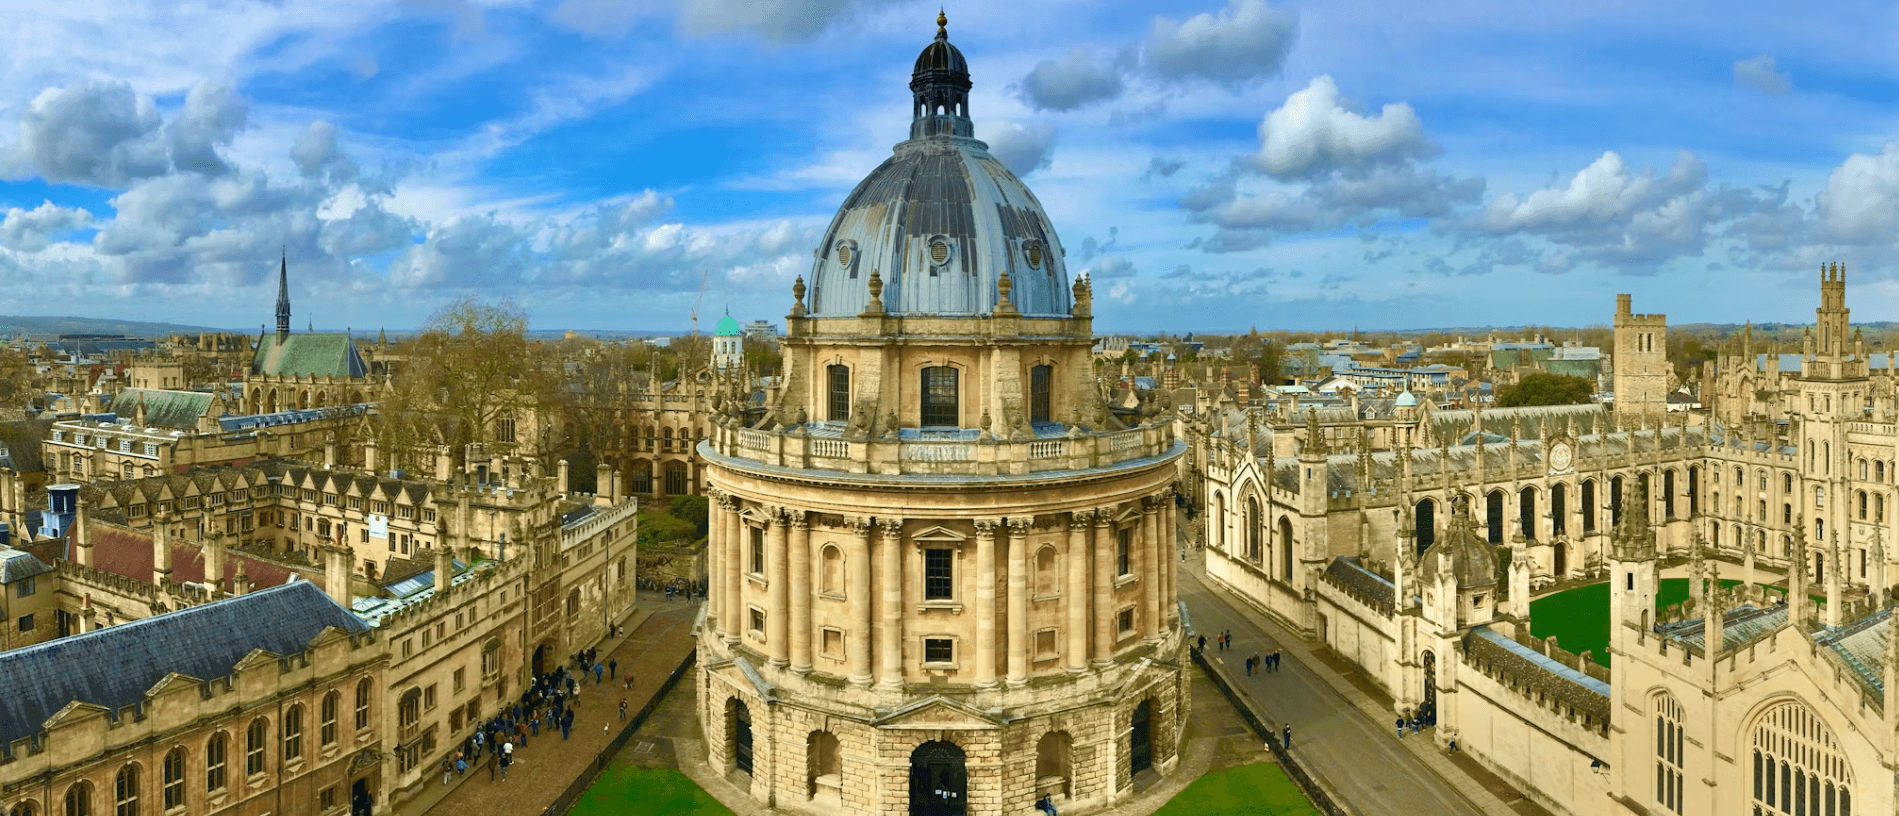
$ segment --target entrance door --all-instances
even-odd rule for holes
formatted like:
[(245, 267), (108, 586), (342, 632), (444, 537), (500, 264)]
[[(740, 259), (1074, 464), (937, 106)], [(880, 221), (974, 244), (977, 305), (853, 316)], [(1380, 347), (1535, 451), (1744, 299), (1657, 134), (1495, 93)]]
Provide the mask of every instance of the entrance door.
[(544, 643), (537, 647), (532, 656), (531, 662), (532, 672), (536, 678), (547, 672), (544, 663), (545, 655), (547, 651), (547, 645)]
[(920, 746), (912, 753), (910, 779), (910, 816), (963, 816), (966, 812), (966, 784), (965, 753), (953, 743), (945, 741), (931, 741)]
[(749, 775), (753, 773), (753, 733), (748, 710), (742, 703), (737, 703), (734, 712), (734, 758), (737, 769)]
[(1435, 724), (1436, 691), (1435, 686), (1435, 657), (1433, 653), (1426, 651), (1423, 656), (1423, 674), (1424, 686), (1419, 716), (1426, 724)]
[(1144, 700), (1133, 712), (1131, 722), (1129, 752), (1131, 763), (1131, 772), (1136, 773), (1149, 769), (1152, 765), (1151, 726), (1152, 700)]
[(373, 801), (369, 795), (366, 779), (358, 779), (352, 784), (351, 803), (351, 816), (372, 816)]
[(1557, 543), (1554, 548), (1553, 563), (1554, 561), (1554, 572), (1559, 581), (1566, 573), (1566, 545), (1562, 543)]

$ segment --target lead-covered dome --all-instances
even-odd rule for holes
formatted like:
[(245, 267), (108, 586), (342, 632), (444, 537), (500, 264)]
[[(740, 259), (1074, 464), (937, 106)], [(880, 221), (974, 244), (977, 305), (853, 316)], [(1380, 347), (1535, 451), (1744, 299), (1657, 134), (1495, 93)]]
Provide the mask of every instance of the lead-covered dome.
[(815, 255), (809, 312), (812, 317), (852, 316), (864, 311), (870, 300), (869, 282), (873, 270), (879, 274), (886, 312), (956, 316), (987, 314), (997, 306), (999, 278), (1006, 272), (1011, 281), (1010, 301), (1016, 310), (1029, 316), (1070, 316), (1072, 305), (1061, 245), (1040, 203), (1022, 182), (974, 138), (967, 107), (969, 81), (964, 56), (948, 42), (944, 18), (940, 15), (938, 37), (918, 56), (911, 84), (914, 99), (911, 138), (895, 147), (892, 155), (853, 190), (837, 213)]

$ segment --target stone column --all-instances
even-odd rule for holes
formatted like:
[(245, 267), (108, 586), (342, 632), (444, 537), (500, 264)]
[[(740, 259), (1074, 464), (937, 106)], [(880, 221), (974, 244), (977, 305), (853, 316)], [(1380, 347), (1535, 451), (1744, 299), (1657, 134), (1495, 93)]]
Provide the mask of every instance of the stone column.
[(868, 519), (855, 517), (846, 520), (852, 538), (851, 551), (848, 557), (849, 609), (851, 628), (847, 636), (847, 655), (850, 683), (855, 686), (868, 687), (872, 679), (871, 671), (870, 642), (873, 633), (872, 618), (870, 566), (870, 524)]
[(1027, 536), (1033, 524), (1032, 515), (1008, 518), (1008, 630), (1007, 681), (1013, 688), (1026, 684), (1030, 653), (1028, 618), (1029, 591), (1027, 569)]
[[(706, 552), (706, 571), (708, 582), (706, 597), (708, 623), (717, 631), (724, 621), (723, 601), (724, 595), (723, 571), (725, 566), (723, 547), (725, 526), (722, 505), (724, 494), (715, 488), (706, 493), (709, 504), (709, 531)], [(563, 485), (564, 489), (567, 466), (566, 461), (562, 459)]]
[(1160, 521), (1161, 535), (1161, 560), (1164, 579), (1160, 592), (1161, 614), (1159, 619), (1163, 628), (1167, 628), (1178, 617), (1177, 594), (1177, 577), (1180, 560), (1179, 550), (1180, 546), (1177, 517), (1178, 510), (1172, 495), (1164, 495)]
[(977, 581), (975, 604), (977, 626), (975, 640), (975, 683), (978, 687), (991, 688), (996, 684), (995, 644), (997, 635), (995, 624), (995, 538), (998, 519), (979, 519), (975, 521)]
[(723, 517), (722, 563), (723, 601), (722, 633), (727, 645), (736, 645), (740, 640), (744, 627), (745, 607), (742, 598), (743, 574), (746, 567), (741, 549), (745, 531), (744, 526), (737, 514), (737, 503), (731, 495), (720, 496), (719, 512)]
[(1159, 498), (1150, 496), (1144, 500), (1141, 527), (1138, 581), (1140, 581), (1144, 608), (1138, 616), (1142, 637), (1151, 640), (1158, 636), (1160, 629), (1158, 619), (1160, 590), (1159, 539)]
[(792, 671), (801, 674), (811, 670), (812, 600), (809, 537), (809, 525), (804, 511), (795, 510), (790, 512), (789, 572), (790, 614), (790, 663)]
[(771, 665), (776, 668), (784, 668), (789, 665), (789, 573), (786, 518), (784, 509), (772, 508), (767, 544), (768, 590), (769, 594), (767, 642)]
[(899, 690), (903, 682), (902, 639), (902, 598), (904, 582), (902, 567), (902, 518), (879, 518), (878, 523), (881, 532), (880, 551), (881, 625), (879, 629), (880, 677), (879, 685), (888, 690)]
[(1065, 588), (1066, 666), (1071, 673), (1083, 672), (1087, 667), (1089, 591), (1088, 585), (1089, 535), (1093, 511), (1079, 510), (1071, 512), (1067, 557), (1067, 579)]
[(1113, 596), (1115, 537), (1113, 507), (1107, 507), (1094, 510), (1095, 528), (1095, 545), (1091, 554), (1094, 581), (1092, 610), (1094, 621), (1094, 642), (1091, 658), (1094, 667), (1103, 668), (1110, 664), (1115, 641)]

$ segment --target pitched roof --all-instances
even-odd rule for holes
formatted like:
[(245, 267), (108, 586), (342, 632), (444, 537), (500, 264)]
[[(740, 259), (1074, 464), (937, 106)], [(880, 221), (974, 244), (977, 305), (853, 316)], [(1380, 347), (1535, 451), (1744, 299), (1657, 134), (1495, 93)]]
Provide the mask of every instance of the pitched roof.
[(195, 428), (197, 421), (211, 410), (214, 394), (202, 392), (134, 388), (126, 388), (117, 393), (108, 410), (124, 421), (136, 421), (138, 406), (142, 403), (146, 410), (146, 426), (185, 429)]
[(338, 333), (287, 334), (280, 345), (278, 334), (265, 334), (260, 338), (250, 369), (250, 373), (277, 376), (335, 377), (341, 379), (367, 377), (367, 368), (349, 335)]
[(300, 582), (106, 628), (0, 654), (0, 687), (9, 691), (0, 697), (0, 747), (41, 730), (44, 722), (72, 702), (79, 701), (115, 710), (141, 702), (151, 687), (172, 672), (203, 680), (227, 676), (240, 660), (257, 648), (282, 656), (300, 651), (329, 626), (351, 634), (367, 632), (368, 626), (309, 582)]
[(22, 473), (43, 471), (42, 443), (49, 435), (53, 421), (49, 419), (23, 419), (0, 422), (0, 467), (8, 467)]
[(7, 547), (0, 547), (0, 584), (8, 584), (53, 571), (53, 568), (31, 553)]

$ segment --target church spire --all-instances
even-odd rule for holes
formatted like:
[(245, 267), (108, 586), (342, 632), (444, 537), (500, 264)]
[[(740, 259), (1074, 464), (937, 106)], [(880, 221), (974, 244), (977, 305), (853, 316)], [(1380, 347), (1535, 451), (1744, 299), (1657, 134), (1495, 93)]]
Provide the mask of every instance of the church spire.
[(290, 331), (290, 323), (291, 311), (287, 280), (287, 248), (281, 261), (280, 272), (279, 291), (276, 304), (276, 318), (278, 337), (280, 343), (286, 339)]

